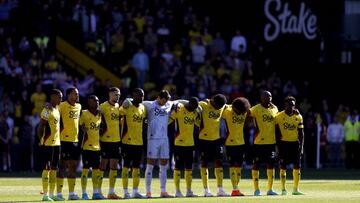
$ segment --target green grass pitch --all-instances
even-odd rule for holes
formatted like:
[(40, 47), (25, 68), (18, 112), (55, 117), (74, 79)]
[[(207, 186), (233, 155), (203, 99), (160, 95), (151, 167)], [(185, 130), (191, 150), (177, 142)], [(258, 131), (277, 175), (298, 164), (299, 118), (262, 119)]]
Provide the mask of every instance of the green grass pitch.
[[(126, 202), (164, 202), (181, 203), (186, 202), (200, 203), (204, 202), (209, 203), (248, 202), (297, 202), (301, 203), (314, 202), (360, 202), (360, 187), (359, 172), (355, 171), (349, 173), (345, 170), (341, 171), (321, 171), (315, 172), (310, 172), (300, 181), (300, 190), (306, 194), (302, 196), (295, 196), (291, 195), (292, 186), (291, 171), (288, 172), (287, 188), (289, 194), (286, 196), (265, 196), (266, 191), (267, 179), (260, 179), (260, 189), (263, 195), (259, 197), (253, 197), (253, 191), (252, 180), (248, 177), (248, 173), (245, 173), (245, 178), (240, 181), (240, 189), (247, 196), (241, 197), (216, 197), (206, 198), (202, 197), (190, 198), (179, 198), (163, 199), (157, 198), (159, 195), (159, 178), (154, 178), (152, 186), (153, 199), (142, 199), (138, 200), (134, 199), (126, 200)], [(41, 177), (3, 177), (5, 175), (0, 173), (0, 202), (40, 202), (42, 196), (40, 195), (41, 187)], [(201, 196), (203, 192), (201, 180), (197, 178), (193, 180), (193, 192)], [(175, 193), (173, 181), (170, 177), (167, 184), (167, 188), (171, 195)], [(224, 188), (229, 194), (231, 191), (231, 183), (229, 179), (225, 177), (224, 182)], [(119, 178), (116, 183), (116, 191), (118, 195), (123, 195), (121, 184), (121, 179)], [(215, 179), (211, 178), (209, 182), (212, 193), (216, 195), (216, 184)], [(280, 182), (277, 176), (274, 185), (274, 190), (280, 193)], [(105, 177), (103, 184), (103, 193), (107, 195), (108, 185), (108, 181)], [(80, 179), (77, 179), (76, 189), (76, 193), (81, 195), (81, 190)], [(144, 179), (142, 177), (139, 189), (141, 193), (145, 193)], [(88, 180), (88, 193), (91, 198), (92, 190), (91, 177)], [(63, 193), (67, 198), (68, 187), (66, 179)], [(181, 183), (181, 189), (185, 194), (185, 182), (182, 178)], [(131, 189), (132, 181), (130, 178), (129, 186)], [(106, 199), (100, 202), (111, 202)], [(85, 201), (88, 202), (98, 202), (100, 201)], [(83, 201), (71, 201), (74, 202), (85, 202)], [(117, 200), (120, 202), (125, 200)], [(21, 174), (16, 175), (21, 176)]]

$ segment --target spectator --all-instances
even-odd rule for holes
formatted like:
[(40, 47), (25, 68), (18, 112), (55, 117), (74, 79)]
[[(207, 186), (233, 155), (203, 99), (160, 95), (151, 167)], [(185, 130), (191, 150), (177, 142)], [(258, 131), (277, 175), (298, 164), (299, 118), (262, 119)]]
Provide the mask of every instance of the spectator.
[(138, 50), (138, 52), (134, 55), (132, 59), (132, 63), (136, 70), (137, 70), (138, 76), (138, 84), (142, 89), (144, 86), (146, 73), (149, 69), (149, 58), (147, 54), (144, 51), (142, 47), (141, 46)]
[(327, 133), (328, 152), (328, 156), (330, 167), (336, 167), (336, 168), (341, 166), (341, 154), (342, 156), (341, 150), (344, 139), (344, 126), (342, 125), (337, 117), (334, 117), (334, 119), (332, 123), (328, 126)]
[(236, 35), (232, 38), (231, 43), (231, 50), (237, 53), (246, 53), (247, 49), (247, 43), (246, 39), (242, 34), (240, 30), (238, 30), (240, 29), (236, 30)]

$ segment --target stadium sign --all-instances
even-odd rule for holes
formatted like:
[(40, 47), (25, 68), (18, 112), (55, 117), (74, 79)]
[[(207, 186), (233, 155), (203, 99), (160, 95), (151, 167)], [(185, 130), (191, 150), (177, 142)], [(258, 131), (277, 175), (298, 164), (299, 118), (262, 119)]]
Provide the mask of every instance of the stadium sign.
[[(269, 42), (277, 39), (280, 34), (303, 34), (307, 40), (314, 40), (317, 35), (317, 16), (313, 14), (309, 8), (307, 8), (304, 2), (301, 2), (298, 15), (294, 14), (289, 8), (289, 3), (287, 2), (282, 4), (281, 0), (266, 0), (264, 6), (264, 13), (268, 21), (264, 27), (264, 36), (265, 40)], [(276, 10), (272, 10), (273, 6)]]

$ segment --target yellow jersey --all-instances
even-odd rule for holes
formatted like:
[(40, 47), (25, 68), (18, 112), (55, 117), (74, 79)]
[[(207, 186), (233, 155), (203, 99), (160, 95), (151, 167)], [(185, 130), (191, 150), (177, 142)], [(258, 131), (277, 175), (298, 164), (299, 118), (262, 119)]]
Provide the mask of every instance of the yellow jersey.
[(139, 146), (143, 145), (143, 141), (142, 137), (143, 131), (143, 122), (146, 116), (146, 109), (144, 105), (139, 103), (139, 107), (134, 106), (136, 105), (131, 105), (126, 109), (121, 106), (119, 112), (120, 110), (120, 115), (123, 116), (122, 123), (123, 125), (121, 135), (121, 139), (123, 144), (134, 145), (139, 145)]
[(79, 122), (81, 108), (81, 104), (77, 103), (74, 104), (76, 105), (72, 105), (67, 101), (65, 101), (60, 103), (59, 108), (61, 116), (61, 124), (60, 122), (61, 128), (61, 132), (60, 137), (61, 141), (72, 142), (78, 142)]
[(224, 110), (222, 116), (225, 122), (226, 132), (226, 138), (225, 145), (228, 146), (233, 146), (244, 145), (245, 143), (244, 135), (243, 128), (244, 130), (244, 125), (247, 114), (248, 113), (241, 114), (239, 115), (234, 112), (232, 108), (232, 105), (227, 105)]
[(302, 116), (300, 114), (296, 115), (294, 114), (290, 116), (285, 113), (285, 111), (281, 111), (275, 118), (275, 123), (279, 126), (281, 134), (281, 141), (294, 142), (299, 140), (298, 133), (298, 129), (302, 129), (304, 128)]
[(82, 149), (84, 150), (99, 151), (100, 149), (100, 142), (99, 144), (100, 137), (99, 132), (101, 121), (101, 115), (99, 111), (96, 115), (87, 110), (83, 110), (80, 119), (80, 125), (84, 125), (84, 126), (87, 130), (84, 134), (83, 140), (82, 143)]
[(268, 108), (263, 107), (261, 104), (256, 105), (250, 109), (251, 115), (253, 118), (255, 129), (254, 144), (263, 145), (270, 144), (274, 144), (276, 143), (275, 132), (275, 117), (278, 112), (278, 108), (274, 105), (273, 105)]
[(199, 125), (200, 121), (200, 116), (198, 112), (196, 110), (192, 112), (188, 111), (183, 104), (179, 103), (178, 103), (175, 109), (171, 114), (169, 121), (171, 122), (174, 121), (175, 123), (175, 146), (194, 146), (194, 124)]
[(102, 123), (103, 121), (106, 125), (106, 129), (103, 135), (100, 136), (100, 140), (103, 142), (120, 142), (120, 119), (119, 108), (119, 104), (117, 103), (114, 105), (112, 105), (107, 101), (100, 105), (100, 109), (103, 117)]
[(60, 146), (60, 113), (57, 107), (53, 108), (43, 108), (42, 112), (41, 113), (41, 118), (47, 121), (46, 125), (45, 126), (44, 133), (40, 140), (40, 144), (46, 146)]
[(212, 141), (215, 140), (220, 139), (220, 122), (223, 111), (225, 107), (225, 106), (218, 110), (214, 108), (211, 104), (209, 99), (207, 99), (207, 100), (199, 102), (199, 104), (202, 108), (201, 118), (200, 123), (200, 132), (199, 139)]

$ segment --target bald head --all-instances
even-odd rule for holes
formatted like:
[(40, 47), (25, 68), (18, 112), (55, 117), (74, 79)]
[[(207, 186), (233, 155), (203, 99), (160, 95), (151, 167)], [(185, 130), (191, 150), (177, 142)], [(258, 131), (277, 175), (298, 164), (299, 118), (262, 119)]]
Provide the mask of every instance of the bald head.
[(262, 91), (261, 94), (261, 104), (262, 104), (266, 106), (268, 106), (272, 100), (272, 96), (270, 92), (268, 91)]

